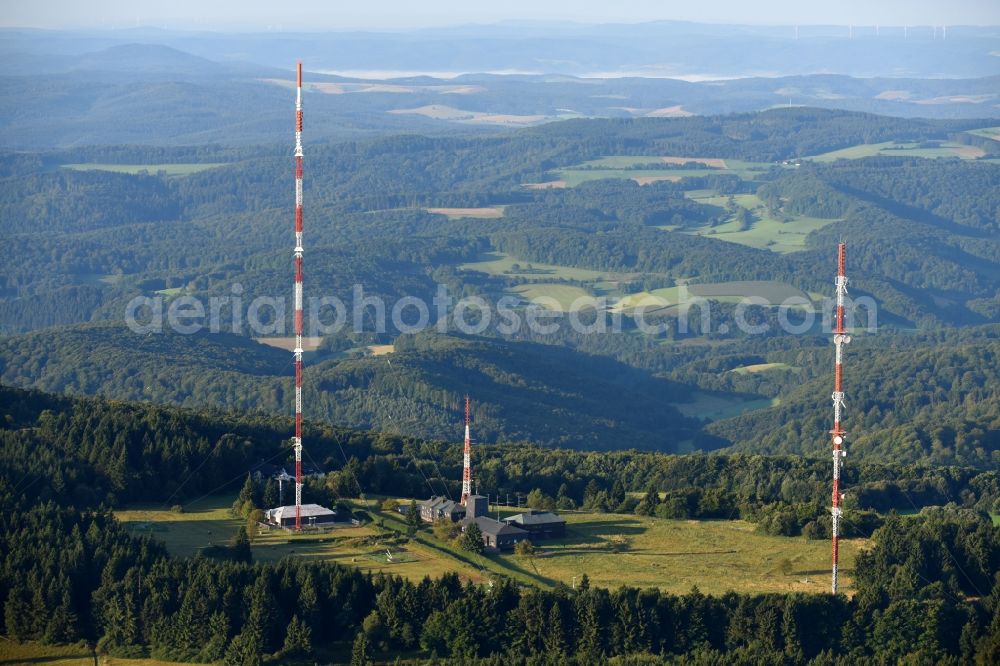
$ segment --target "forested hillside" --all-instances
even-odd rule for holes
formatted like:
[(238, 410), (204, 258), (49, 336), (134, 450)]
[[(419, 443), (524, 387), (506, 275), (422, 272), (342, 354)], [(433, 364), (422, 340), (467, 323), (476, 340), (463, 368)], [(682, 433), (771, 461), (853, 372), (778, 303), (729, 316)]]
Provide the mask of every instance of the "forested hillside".
[[(345, 302), (348, 328), (358, 316), (364, 331), (330, 333), (308, 357), (306, 414), (337, 424), (447, 440), (458, 436), (457, 401), (469, 392), (477, 406), (477, 436), (484, 442), (529, 442), (588, 449), (709, 450), (730, 445), (818, 455), (828, 423), (828, 321), (835, 243), (847, 238), (851, 297), (871, 299), (852, 324), (869, 332), (857, 338), (857, 382), (848, 391), (857, 454), (875, 459), (994, 466), (997, 453), (991, 349), (984, 339), (956, 348), (951, 336), (880, 356), (915, 328), (924, 331), (986, 325), (1000, 319), (1000, 248), (995, 237), (999, 169), (989, 138), (967, 132), (989, 122), (904, 120), (848, 112), (793, 108), (753, 114), (669, 119), (580, 119), (491, 136), (402, 136), (311, 146), (306, 168), (306, 300), (333, 295)], [(273, 332), (251, 331), (244, 310), (256, 299), (290, 295), (290, 168), (280, 149), (246, 146), (154, 147), (110, 146), (4, 156), (0, 163), (0, 208), (8, 249), (0, 261), (0, 374), (10, 385), (279, 415), (291, 410), (290, 354), (249, 340), (289, 333), (292, 307), (262, 317)], [(380, 331), (375, 307), (358, 314), (351, 308), (358, 295), (383, 298), (387, 310), (407, 296), (430, 303), (441, 287), (455, 297), (483, 297), (497, 323), (499, 298), (512, 298), (520, 318), (545, 297), (554, 316), (581, 297), (598, 299), (584, 318), (609, 330), (573, 331), (564, 316), (558, 332), (484, 330), (478, 337), (457, 336), (452, 314), (445, 317), (451, 336), (400, 336), (390, 318)], [(167, 311), (183, 297), (222, 303), (215, 334), (133, 333), (119, 323), (137, 295)], [(925, 387), (910, 382), (932, 360), (934, 377)], [(366, 356), (374, 343), (396, 345), (389, 356)], [(737, 302), (750, 296), (765, 301), (743, 312)], [(700, 303), (688, 311), (677, 301), (686, 293)], [(800, 304), (785, 313), (779, 306), (789, 295)], [(805, 325), (789, 336), (784, 320)]]
[[(340, 425), (444, 439), (460, 437), (460, 402), (464, 393), (475, 395), (476, 437), (487, 442), (530, 442), (594, 449), (636, 448), (678, 452), (690, 447), (699, 422), (683, 417), (670, 403), (685, 402), (688, 388), (608, 358), (527, 342), (511, 343), (479, 338), (466, 339), (428, 334), (414, 340), (399, 338), (397, 351), (390, 356), (324, 361), (311, 365), (306, 384), (310, 396), (306, 416)], [(0, 341), (0, 376), (7, 384), (35, 386), (45, 390), (179, 405), (282, 414), (292, 393), (291, 354), (236, 336), (206, 333), (191, 337), (174, 334), (137, 336), (123, 326), (93, 325)]]
[[(667, 120), (584, 120), (553, 124), (508, 136), (476, 139), (401, 137), (312, 148), (306, 177), (312, 278), (306, 285), (317, 293), (341, 293), (353, 282), (364, 282), (371, 292), (427, 291), (419, 278), (497, 248), (525, 260), (709, 281), (757, 279), (789, 280), (810, 291), (821, 288), (810, 269), (819, 256), (809, 251), (784, 255), (683, 233), (693, 227), (722, 224), (733, 212), (691, 199), (685, 192), (715, 189), (723, 195), (757, 192), (775, 216), (805, 215), (848, 219), (814, 232), (806, 247), (827, 248), (829, 238), (851, 230), (857, 285), (883, 300), (889, 312), (909, 321), (962, 323), (994, 318), (996, 244), (980, 235), (995, 224), (990, 183), (1000, 166), (880, 157), (877, 161), (790, 169), (775, 162), (887, 139), (940, 142), (968, 127), (964, 124), (882, 118), (839, 112), (791, 109), (761, 114)], [(250, 296), (277, 291), (276, 277), (258, 273), (273, 265), (279, 271), (288, 229), (273, 222), (287, 213), (290, 178), (287, 161), (264, 149), (176, 149), (121, 147), (84, 149), (45, 154), (33, 160), (19, 154), (5, 156), (0, 206), (11, 251), (4, 256), (0, 327), (9, 333), (97, 318), (120, 318), (124, 295), (177, 287), (208, 294), (239, 280)], [(559, 177), (548, 173), (609, 155), (697, 155), (753, 161), (747, 170), (676, 171), (678, 181), (636, 186), (626, 170), (610, 179), (566, 189), (530, 190), (522, 185)], [(505, 206), (502, 219), (450, 220), (422, 211), (422, 207)], [(131, 164), (134, 174), (66, 170), (60, 164)], [(866, 173), (875, 168), (896, 189), (866, 194), (850, 184), (858, 179), (877, 185)], [(156, 175), (157, 168), (203, 163), (210, 167), (183, 175)], [(912, 191), (926, 192), (923, 204), (910, 202)], [(959, 197), (966, 204), (943, 204)]]
[[(989, 663), (998, 648), (995, 570), (1000, 566), (998, 532), (985, 515), (966, 508), (929, 509), (912, 519), (889, 515), (874, 535), (872, 548), (860, 557), (856, 597), (728, 593), (714, 598), (695, 590), (680, 596), (625, 587), (613, 591), (591, 588), (585, 575), (575, 589), (533, 590), (498, 577), (490, 587), (464, 584), (453, 574), (415, 584), (393, 576), (366, 576), (356, 569), (302, 559), (255, 565), (233, 548), (232, 555), (176, 560), (151, 538), (136, 538), (96, 504), (139, 499), (181, 504), (188, 498), (243, 482), (247, 461), (288, 455), (278, 441), (289, 422), (54, 396), (0, 388), (3, 418), (0, 475), (0, 563), (5, 636), (56, 643), (88, 639), (110, 654), (257, 664), (265, 653), (288, 663), (321, 654), (391, 655), (416, 651), (455, 663), (535, 663), (543, 653), (587, 664), (614, 656), (648, 654), (669, 658), (714, 660), (848, 658), (865, 661), (876, 655)], [(506, 446), (494, 471), (526, 469), (531, 477), (510, 474), (508, 489), (525, 488), (524, 481), (551, 484), (564, 479), (559, 501), (572, 501), (579, 488), (594, 510), (608, 510), (606, 501), (642, 483), (671, 492), (700, 490), (706, 506), (729, 493), (776, 508), (812, 494), (818, 470), (800, 459), (642, 454), (587, 454)], [(459, 447), (310, 426), (306, 432), (312, 451), (340, 455), (344, 465), (328, 481), (335, 490), (348, 482), (403, 492), (417, 465), (457, 465)], [(996, 474), (894, 467), (862, 468), (856, 480), (887, 501), (900, 492), (935, 503), (934, 492), (971, 484), (981, 495), (963, 494), (963, 503), (1000, 502)], [(638, 482), (634, 472), (657, 471)]]
[[(293, 457), (289, 446), (292, 419), (177, 408), (90, 398), (72, 398), (2, 387), (0, 401), (4, 418), (2, 471), (28, 502), (53, 501), (81, 506), (167, 501), (182, 505), (207, 493), (234, 491), (261, 463), (288, 464)], [(797, 456), (726, 453), (676, 455), (638, 451), (584, 452), (522, 444), (476, 445), (476, 476), (483, 490), (494, 494), (537, 493), (537, 500), (602, 511), (639, 511), (640, 500), (625, 493), (644, 493), (652, 488), (665, 494), (664, 506), (676, 499), (688, 504), (688, 514), (668, 517), (758, 518), (761, 510), (798, 508), (811, 519), (823, 513), (828, 487), (828, 461)], [(383, 432), (350, 430), (307, 421), (308, 459), (329, 476), (322, 482), (311, 481), (305, 492), (314, 499), (375, 494), (417, 496), (460, 491), (462, 447), (453, 441), (420, 440)], [(1000, 478), (995, 470), (862, 461), (844, 468), (844, 486), (849, 492), (846, 505), (853, 511), (912, 511), (951, 504), (995, 512), (1000, 508)]]
[[(958, 335), (930, 344), (888, 344), (881, 338), (867, 339), (847, 348), (846, 357), (845, 390), (850, 397), (846, 409), (845, 427), (849, 432), (852, 455), (903, 461), (927, 460), (939, 464), (953, 464), (957, 461), (991, 467), (1000, 463), (1000, 385), (997, 330), (990, 327), (981, 338), (964, 341)], [(831, 379), (826, 373), (783, 391), (780, 407), (750, 413), (711, 425), (709, 431), (736, 443), (735, 450), (769, 453), (809, 453), (821, 444), (823, 428), (829, 425), (829, 406), (816, 397), (829, 394)]]

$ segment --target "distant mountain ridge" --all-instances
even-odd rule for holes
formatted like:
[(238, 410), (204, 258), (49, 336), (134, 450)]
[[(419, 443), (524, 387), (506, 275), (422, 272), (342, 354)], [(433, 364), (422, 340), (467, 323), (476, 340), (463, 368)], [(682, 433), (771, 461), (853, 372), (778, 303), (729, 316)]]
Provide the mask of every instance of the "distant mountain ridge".
[(565, 23), (480, 25), (405, 31), (382, 31), (227, 33), (170, 31), (144, 28), (118, 31), (29, 31), (12, 29), (0, 31), (0, 51), (53, 52), (77, 55), (116, 45), (137, 42), (159, 43), (219, 62), (254, 62), (277, 68), (303, 57), (315, 69), (362, 69), (470, 72), (512, 71), (590, 75), (601, 72), (614, 76), (638, 72), (661, 76), (710, 76), (714, 78), (831, 73), (868, 77), (979, 77), (997, 74), (998, 62), (990, 53), (1000, 49), (1000, 30), (994, 27), (949, 26), (946, 40), (935, 26), (903, 26), (743, 26), (661, 21), (635, 24), (590, 25)]
[[(315, 73), (325, 69), (351, 69), (347, 64), (329, 66), (319, 56), (306, 58), (307, 130), (310, 140), (348, 140), (410, 132), (433, 134), (475, 134), (505, 132), (517, 127), (583, 117), (633, 118), (741, 113), (788, 106), (832, 108), (904, 117), (961, 118), (1000, 118), (1000, 70), (987, 77), (931, 79), (894, 77), (860, 79), (831, 73), (694, 82), (669, 78), (620, 77), (612, 71), (607, 78), (584, 78), (567, 74), (463, 74), (452, 79), (405, 75), (389, 79), (359, 78)], [(0, 144), (10, 149), (31, 150), (112, 144), (185, 145), (216, 143), (242, 146), (274, 142), (287, 134), (293, 64), (300, 54), (278, 68), (210, 52), (209, 57), (164, 44), (131, 42), (76, 54), (31, 51), (39, 45), (4, 38), (0, 37)], [(412, 113), (407, 110), (450, 108), (451, 113)]]

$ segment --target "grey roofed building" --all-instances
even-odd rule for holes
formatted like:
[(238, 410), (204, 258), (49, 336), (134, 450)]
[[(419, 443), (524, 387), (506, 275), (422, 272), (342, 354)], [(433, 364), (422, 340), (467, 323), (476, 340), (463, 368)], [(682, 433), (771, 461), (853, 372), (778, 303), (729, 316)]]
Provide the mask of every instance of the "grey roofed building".
[(513, 548), (515, 544), (529, 537), (529, 532), (518, 527), (484, 516), (469, 518), (463, 521), (463, 532), (474, 521), (483, 535), (483, 543), (487, 548), (498, 550)]
[(535, 538), (558, 538), (565, 535), (566, 520), (551, 512), (530, 510), (524, 513), (505, 518), (504, 522), (518, 527), (528, 532)]
[[(300, 511), (301, 525), (308, 526), (331, 523), (336, 520), (336, 512), (317, 504), (303, 504)], [(294, 505), (271, 508), (265, 512), (265, 521), (271, 524), (286, 527), (295, 527), (296, 509)]]
[(420, 516), (423, 521), (431, 523), (435, 521), (444, 519), (456, 522), (466, 517), (466, 509), (459, 504), (443, 496), (434, 496), (428, 500), (419, 504)]
[(488, 498), (486, 497), (474, 494), (467, 497), (465, 502), (466, 516), (468, 518), (472, 518), (487, 515), (488, 511)]

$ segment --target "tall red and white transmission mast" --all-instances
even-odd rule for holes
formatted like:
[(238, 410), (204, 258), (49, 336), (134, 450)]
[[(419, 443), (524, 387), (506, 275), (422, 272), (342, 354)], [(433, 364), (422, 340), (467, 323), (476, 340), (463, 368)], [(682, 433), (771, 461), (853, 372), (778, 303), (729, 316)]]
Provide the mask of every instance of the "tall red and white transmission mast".
[(830, 431), (832, 436), (833, 476), (832, 501), (831, 515), (832, 521), (832, 593), (838, 593), (839, 525), (842, 512), (840, 505), (842, 497), (840, 489), (840, 472), (843, 458), (847, 453), (841, 448), (844, 443), (845, 432), (842, 428), (842, 414), (845, 402), (842, 381), (842, 367), (843, 345), (850, 343), (851, 339), (844, 327), (844, 304), (847, 292), (847, 279), (845, 275), (845, 263), (846, 245), (841, 242), (838, 246), (838, 273), (836, 279), (836, 310), (833, 337), (835, 348), (835, 384), (832, 396), (834, 411), (834, 428)]
[(302, 138), (303, 122), (302, 99), (302, 63), (298, 62), (297, 67), (296, 121), (295, 128), (295, 214), (294, 218), (295, 236), (294, 261), (295, 278), (294, 285), (294, 319), (295, 341), (294, 355), (295, 377), (295, 429), (294, 444), (295, 466), (295, 530), (301, 530), (302, 462), (302, 386), (303, 270), (303, 157)]
[(463, 472), (463, 480), (462, 493), (460, 503), (464, 506), (468, 497), (472, 494), (471, 483), (472, 485), (471, 470), (471, 449), (470, 426), (470, 403), (469, 396), (465, 395), (465, 426), (464, 449), (463, 461), (464, 465)]

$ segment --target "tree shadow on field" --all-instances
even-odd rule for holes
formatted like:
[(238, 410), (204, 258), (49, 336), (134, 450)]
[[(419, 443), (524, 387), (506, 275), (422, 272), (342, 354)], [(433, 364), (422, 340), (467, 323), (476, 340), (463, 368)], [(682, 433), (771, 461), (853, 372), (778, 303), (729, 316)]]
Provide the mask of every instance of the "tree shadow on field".
[[(790, 573), (793, 575), (829, 575), (831, 572), (830, 568), (823, 568), (825, 569), (802, 570), (794, 570)], [(848, 569), (843, 567), (839, 567), (839, 573), (847, 575), (853, 575), (855, 569)]]

